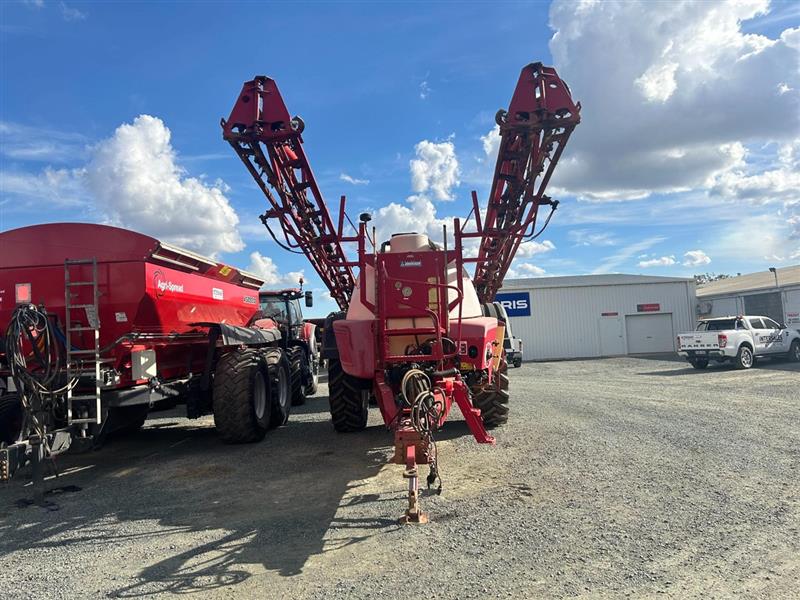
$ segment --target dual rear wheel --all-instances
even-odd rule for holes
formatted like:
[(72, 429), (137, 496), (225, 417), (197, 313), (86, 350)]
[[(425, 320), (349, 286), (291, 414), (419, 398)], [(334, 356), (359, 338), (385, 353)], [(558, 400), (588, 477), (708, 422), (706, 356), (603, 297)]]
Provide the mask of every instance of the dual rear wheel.
[(248, 443), (262, 440), (268, 430), (285, 424), (288, 420), (291, 408), (290, 369), (289, 361), (281, 348), (258, 349), (246, 348), (225, 353), (218, 361), (213, 386), (213, 411), (216, 428), (223, 441), (227, 443)]

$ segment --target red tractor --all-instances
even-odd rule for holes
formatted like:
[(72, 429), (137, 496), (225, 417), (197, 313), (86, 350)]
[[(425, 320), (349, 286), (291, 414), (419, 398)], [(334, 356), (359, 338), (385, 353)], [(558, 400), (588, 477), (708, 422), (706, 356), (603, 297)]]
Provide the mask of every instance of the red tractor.
[[(457, 404), (478, 443), (495, 443), (485, 429), (507, 421), (509, 393), (503, 345), (504, 323), (496, 317), (484, 316), (483, 305), (492, 302), (519, 246), (541, 234), (559, 203), (543, 193), (572, 131), (579, 122), (580, 105), (573, 102), (569, 89), (552, 68), (535, 62), (523, 68), (509, 108), (496, 114), (501, 140), (490, 197), (483, 211), (473, 191), (471, 214), (463, 221), (455, 219), (451, 242), (445, 229), (439, 243), (420, 233), (395, 234), (388, 240), (377, 240), (368, 214), (363, 214), (357, 227), (347, 216), (342, 196), (335, 225), (316, 183), (302, 144), (303, 120), (290, 116), (274, 80), (261, 76), (245, 83), (228, 120), (222, 120), (223, 136), (236, 151), (270, 204), (261, 219), (273, 239), (285, 249), (305, 254), (343, 312), (330, 315), (324, 328), (323, 358), (328, 360), (330, 408), (335, 429), (344, 433), (365, 429), (370, 403), (376, 403), (387, 427), (395, 434), (394, 462), (405, 466), (404, 476), (408, 479), (408, 507), (402, 520), (422, 523), (427, 517), (419, 508), (418, 465), (429, 464), (428, 486), (440, 479), (434, 435), (447, 418), (453, 403)], [(465, 242), (475, 239), (479, 243), (477, 257), (465, 256)], [(341, 244), (356, 243), (357, 255), (349, 258)], [(538, 224), (539, 208), (551, 209), (544, 223)], [(471, 280), (464, 266), (475, 262), (475, 276)], [(345, 221), (355, 231), (345, 234)]]
[(306, 398), (315, 394), (318, 386), (319, 360), (316, 337), (316, 325), (303, 319), (300, 298), (304, 299), (306, 307), (313, 307), (313, 297), (311, 291), (302, 292), (302, 280), (300, 289), (294, 288), (275, 291), (260, 291), (259, 302), (262, 315), (273, 320), (281, 331), (281, 343), (287, 353), (289, 359), (291, 374), (291, 397), (293, 405), (303, 405)]

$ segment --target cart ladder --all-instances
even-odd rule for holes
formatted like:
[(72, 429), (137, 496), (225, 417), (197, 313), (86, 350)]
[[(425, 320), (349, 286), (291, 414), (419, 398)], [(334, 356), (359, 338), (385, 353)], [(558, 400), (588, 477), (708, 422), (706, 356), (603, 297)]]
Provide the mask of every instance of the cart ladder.
[[(94, 393), (89, 393), (80, 380), (74, 391), (70, 386), (67, 392), (67, 424), (100, 424), (102, 420), (100, 386), (100, 357), (99, 336), (100, 326), (98, 306), (99, 299), (97, 258), (77, 260), (71, 259), (65, 260), (65, 313), (66, 321), (65, 336), (67, 381), (71, 382), (75, 379), (93, 379)], [(82, 349), (86, 338), (91, 339), (91, 348)], [(87, 280), (86, 273), (91, 268), (91, 277)]]

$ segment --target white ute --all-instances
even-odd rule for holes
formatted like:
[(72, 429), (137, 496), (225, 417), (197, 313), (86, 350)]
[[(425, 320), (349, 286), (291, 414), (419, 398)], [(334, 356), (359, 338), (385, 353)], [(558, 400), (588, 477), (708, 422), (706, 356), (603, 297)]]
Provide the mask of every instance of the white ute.
[(730, 361), (739, 369), (748, 369), (754, 365), (756, 357), (770, 357), (783, 356), (795, 362), (800, 361), (800, 332), (782, 327), (771, 318), (760, 316), (729, 316), (725, 317), (704, 319), (699, 321), (695, 332), (678, 334), (677, 341), (678, 354), (684, 357), (697, 369), (705, 369), (710, 361), (723, 362)]

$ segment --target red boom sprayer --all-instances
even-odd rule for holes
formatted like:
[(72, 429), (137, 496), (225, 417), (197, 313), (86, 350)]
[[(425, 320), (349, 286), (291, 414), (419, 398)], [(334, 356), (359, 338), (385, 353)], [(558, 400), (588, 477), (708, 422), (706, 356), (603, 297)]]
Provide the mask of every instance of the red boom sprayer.
[[(336, 431), (355, 432), (366, 428), (369, 405), (374, 400), (395, 440), (394, 462), (403, 465), (408, 483), (408, 505), (403, 522), (424, 522), (428, 519), (419, 506), (419, 465), (429, 464), (428, 485), (435, 484), (439, 476), (434, 435), (447, 418), (453, 404), (457, 404), (477, 442), (493, 444), (495, 439), (485, 430), (507, 422), (509, 394), (503, 346), (505, 323), (491, 304), (521, 243), (535, 239), (546, 227), (559, 203), (543, 194), (557, 162), (580, 117), (580, 104), (573, 102), (569, 89), (554, 69), (535, 62), (523, 68), (509, 108), (497, 112), (501, 141), (491, 192), (482, 220), (477, 194), (472, 192), (473, 209), (465, 221), (454, 220), (453, 247), (449, 249), (446, 230), (441, 247), (419, 232), (396, 234), (380, 244), (368, 226), (370, 215), (363, 214), (357, 227), (345, 214), (345, 197), (341, 198), (336, 226), (320, 193), (302, 146), (303, 120), (290, 116), (273, 79), (261, 76), (245, 83), (228, 120), (222, 120), (223, 136), (236, 151), (267, 198), (270, 208), (260, 217), (273, 239), (287, 251), (304, 252), (342, 311), (327, 316), (321, 356), (328, 361), (329, 408)], [(476, 237), (480, 245), (477, 257), (464, 257), (464, 242)], [(348, 258), (341, 244), (356, 243), (358, 251), (354, 259)], [(541, 227), (536, 220), (542, 205), (551, 209)], [(471, 280), (464, 266), (476, 262), (475, 276)], [(344, 235), (346, 221), (358, 232), (354, 235)], [(476, 228), (466, 230), (472, 216)]]

